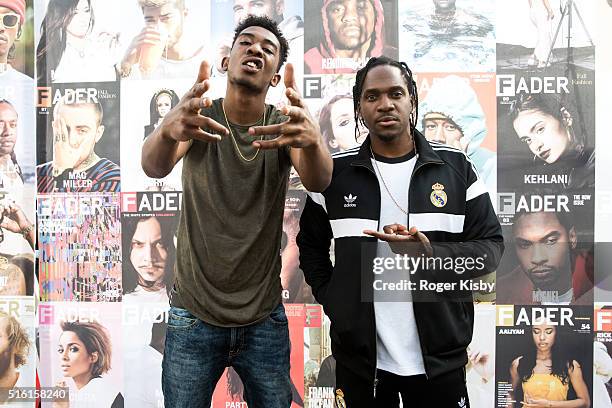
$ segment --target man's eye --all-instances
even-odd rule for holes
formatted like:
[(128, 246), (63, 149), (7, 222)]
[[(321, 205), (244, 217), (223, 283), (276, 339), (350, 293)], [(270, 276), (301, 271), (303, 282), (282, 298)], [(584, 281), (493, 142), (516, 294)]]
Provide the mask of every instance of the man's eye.
[(366, 100), (371, 102), (376, 100), (376, 96), (371, 94), (366, 96)]
[(335, 5), (337, 6), (332, 7), (331, 11), (335, 14), (339, 14), (344, 12), (344, 7), (340, 5)]
[(523, 137), (519, 140), (521, 140), (521, 142), (526, 143), (524, 144), (530, 145), (532, 141), (533, 140), (529, 137)]
[(556, 237), (550, 237), (546, 240), (546, 244), (549, 245), (553, 245), (557, 243), (558, 242), (558, 238)]
[(530, 247), (531, 245), (531, 243), (529, 242), (523, 241), (519, 241), (515, 244), (521, 249), (526, 249)]
[(252, 44), (248, 41), (243, 41), (245, 40), (239, 42), (241, 43), (238, 44), (243, 45), (248, 45)]

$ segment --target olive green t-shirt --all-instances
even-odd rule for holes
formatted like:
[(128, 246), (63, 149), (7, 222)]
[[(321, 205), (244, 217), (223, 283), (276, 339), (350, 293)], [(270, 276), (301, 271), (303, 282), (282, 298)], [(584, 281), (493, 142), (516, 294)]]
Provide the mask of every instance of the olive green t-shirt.
[[(182, 174), (183, 198), (177, 237), (176, 275), (175, 288), (172, 294), (172, 305), (184, 308), (209, 324), (226, 327), (247, 325), (265, 319), (281, 300), (281, 287), (280, 276), (281, 265), (280, 250), (284, 205), (291, 162), (288, 147), (258, 151), (250, 143), (261, 136), (248, 136), (248, 127), (226, 123), (220, 99), (216, 99), (210, 108), (202, 109), (202, 114), (229, 128), (233, 134), (225, 136), (218, 142), (209, 143), (195, 140), (184, 157)], [(276, 124), (288, 119), (271, 105), (266, 105), (265, 125)], [(274, 139), (277, 135), (265, 135), (264, 140)], [(253, 125), (262, 125), (263, 118)]]

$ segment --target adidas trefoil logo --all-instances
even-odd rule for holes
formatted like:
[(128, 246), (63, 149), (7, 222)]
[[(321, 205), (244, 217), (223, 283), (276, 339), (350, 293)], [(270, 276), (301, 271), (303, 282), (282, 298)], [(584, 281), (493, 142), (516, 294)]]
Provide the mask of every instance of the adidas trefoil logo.
[(459, 407), (460, 408), (465, 408), (466, 406), (466, 398), (464, 397), (462, 397), (460, 401), (457, 402), (457, 403)]
[(358, 205), (354, 203), (357, 198), (357, 196), (352, 196), (352, 194), (347, 195), (349, 196), (344, 196), (344, 198), (346, 202), (344, 205), (345, 208), (353, 208), (357, 206)]

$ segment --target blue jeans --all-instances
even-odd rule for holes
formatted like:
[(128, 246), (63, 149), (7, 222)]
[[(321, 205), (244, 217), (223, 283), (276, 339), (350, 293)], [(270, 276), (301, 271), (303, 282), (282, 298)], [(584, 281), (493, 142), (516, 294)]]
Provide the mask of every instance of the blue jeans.
[(166, 408), (210, 408), (211, 398), (216, 385), (225, 368), (231, 365), (240, 377), (244, 385), (244, 398), (250, 408), (290, 408), (292, 397), (290, 371), (290, 346), (288, 324), (283, 305), (279, 305), (265, 320), (249, 326), (232, 328), (226, 328), (210, 325), (195, 317), (187, 310), (174, 307), (170, 307), (162, 368), (162, 386)]

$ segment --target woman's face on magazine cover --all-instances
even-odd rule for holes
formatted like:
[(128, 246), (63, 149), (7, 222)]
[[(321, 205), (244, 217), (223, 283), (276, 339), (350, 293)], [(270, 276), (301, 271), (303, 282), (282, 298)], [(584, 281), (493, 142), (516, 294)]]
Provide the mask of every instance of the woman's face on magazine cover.
[(556, 327), (551, 325), (542, 324), (532, 325), (532, 333), (533, 339), (537, 349), (541, 351), (545, 351), (551, 349), (555, 342), (556, 332)]
[(344, 98), (338, 100), (332, 105), (330, 118), (334, 140), (338, 148), (342, 151), (355, 147), (361, 144), (367, 135), (367, 132), (362, 131), (358, 134), (357, 141), (355, 138), (355, 123), (352, 99)]
[(567, 150), (569, 143), (569, 138), (568, 131), (564, 124), (552, 115), (533, 109), (520, 112), (513, 123), (514, 128), (521, 142), (526, 144), (534, 155), (545, 162), (550, 164), (556, 162), (563, 154)]
[(158, 96), (156, 100), (156, 104), (158, 113), (161, 118), (165, 117), (167, 113), (171, 110), (171, 98), (169, 94), (163, 93)]
[(94, 364), (97, 359), (97, 353), (89, 354), (84, 344), (74, 331), (64, 331), (61, 335), (59, 341), (58, 352), (60, 356), (60, 364), (63, 376), (72, 378), (90, 373)]
[(87, 0), (79, 0), (75, 9), (74, 9), (72, 17), (67, 27), (66, 26), (66, 31), (75, 37), (82, 38), (86, 36), (90, 28), (91, 16), (91, 10), (89, 4)]

